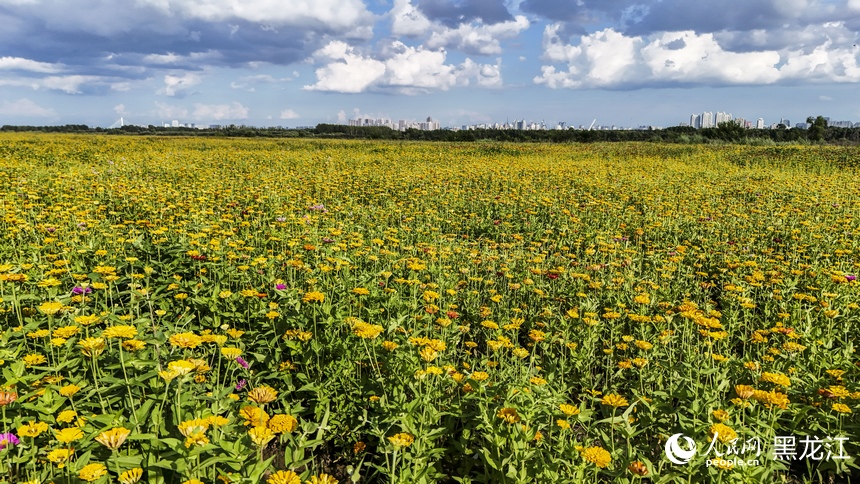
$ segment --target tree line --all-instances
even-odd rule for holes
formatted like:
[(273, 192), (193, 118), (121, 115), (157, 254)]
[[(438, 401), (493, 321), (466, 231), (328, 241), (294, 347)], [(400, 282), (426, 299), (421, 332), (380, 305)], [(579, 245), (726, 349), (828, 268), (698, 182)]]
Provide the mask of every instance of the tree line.
[(92, 128), (85, 125), (72, 124), (56, 126), (0, 126), (0, 132), (91, 133), (135, 135), (225, 137), (316, 138), (469, 142), (473, 141), (579, 143), (632, 141), (679, 143), (735, 143), (758, 144), (799, 143), (860, 144), (860, 128), (844, 128), (828, 126), (826, 119), (819, 116), (808, 118), (809, 129), (790, 128), (781, 125), (775, 129), (749, 129), (732, 122), (724, 122), (715, 127), (698, 129), (682, 126), (657, 129), (622, 130), (521, 130), (499, 129), (449, 130), (445, 129), (428, 131), (413, 129), (401, 131), (383, 127), (364, 127), (329, 124), (319, 124), (315, 127), (296, 128), (239, 126), (232, 125), (216, 128), (161, 127), (151, 125), (147, 127), (129, 125), (116, 128)]

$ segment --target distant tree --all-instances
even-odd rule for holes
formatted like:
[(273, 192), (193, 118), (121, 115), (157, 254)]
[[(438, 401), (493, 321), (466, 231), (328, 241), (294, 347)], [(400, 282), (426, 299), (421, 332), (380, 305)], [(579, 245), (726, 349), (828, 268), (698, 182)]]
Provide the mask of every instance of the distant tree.
[(732, 141), (736, 142), (742, 140), (746, 135), (746, 129), (736, 122), (732, 121), (725, 121), (719, 123), (716, 129), (716, 138), (726, 141)]
[(810, 140), (817, 141), (823, 141), (825, 136), (826, 129), (828, 125), (827, 120), (822, 116), (818, 116), (814, 118), (812, 117), (807, 118), (807, 122), (809, 125), (808, 132), (808, 136)]

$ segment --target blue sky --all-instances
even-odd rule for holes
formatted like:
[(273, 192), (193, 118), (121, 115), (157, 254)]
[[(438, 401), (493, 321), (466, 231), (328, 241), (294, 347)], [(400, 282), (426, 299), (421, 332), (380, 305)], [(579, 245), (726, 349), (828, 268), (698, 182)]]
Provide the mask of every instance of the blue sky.
[(390, 0), (0, 0), (0, 124), (85, 124), (107, 127), (122, 117), (128, 123), (148, 125), (177, 120), (184, 123), (301, 126), (365, 116), (418, 121), (430, 116), (446, 126), (520, 119), (545, 123), (596, 124), (673, 126), (689, 120), (691, 112), (724, 111), (752, 120), (762, 117), (768, 125), (784, 117), (795, 123), (818, 113), (839, 120), (860, 121), (860, 38), (860, 0)]

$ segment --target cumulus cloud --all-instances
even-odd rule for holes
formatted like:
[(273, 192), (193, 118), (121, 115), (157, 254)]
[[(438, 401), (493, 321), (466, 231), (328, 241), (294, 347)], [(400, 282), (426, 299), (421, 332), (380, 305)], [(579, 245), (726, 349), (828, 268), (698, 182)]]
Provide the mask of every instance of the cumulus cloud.
[(170, 74), (164, 76), (164, 87), (158, 90), (156, 94), (161, 94), (172, 97), (186, 94), (193, 87), (201, 83), (202, 79), (199, 75), (192, 73), (187, 73), (181, 76), (169, 75)]
[(299, 119), (301, 116), (293, 110), (291, 109), (286, 109), (281, 112), (279, 118), (283, 120), (286, 120)]
[(78, 0), (71, 2), (59, 0), (0, 1), (0, 44), (3, 48), (0, 70), (14, 69), (44, 74), (107, 75), (133, 80), (163, 75), (171, 69), (200, 71), (210, 66), (242, 67), (261, 62), (277, 65), (287, 65), (300, 61), (332, 39), (370, 39), (376, 19), (361, 0), (297, 0), (285, 3), (275, 0), (133, 0), (124, 3), (107, 0)]
[(57, 73), (62, 71), (62, 67), (56, 64), (36, 61), (17, 57), (4, 56), (6, 57), (0, 57), (0, 70), (18, 70), (39, 73)]
[(426, 45), (431, 48), (452, 47), (470, 53), (486, 55), (496, 55), (502, 52), (500, 40), (514, 38), (531, 25), (525, 16), (517, 16), (514, 20), (488, 25), (461, 24), (455, 28), (436, 29), (428, 40)]
[(488, 1), (491, 12), (495, 6), (504, 9), (504, 15), (498, 12), (490, 15), (479, 13), (486, 10), (487, 5), (478, 5), (482, 2), (467, 2), (459, 6), (465, 13), (450, 16), (437, 15), (435, 19), (428, 18), (426, 12), (442, 12), (441, 6), (448, 5), (446, 1), (422, 2), (419, 7), (412, 5), (411, 0), (396, 0), (391, 12), (392, 34), (426, 39), (425, 45), (431, 49), (450, 48), (477, 55), (496, 55), (502, 53), (501, 40), (514, 38), (529, 27), (530, 23), (525, 16), (511, 16), (503, 5)]
[(733, 52), (725, 49), (714, 34), (689, 31), (666, 32), (648, 37), (625, 35), (610, 28), (587, 35), (580, 36), (576, 44), (566, 43), (560, 35), (561, 25), (554, 24), (546, 27), (543, 41), (545, 65), (541, 69), (541, 75), (534, 78), (534, 82), (553, 88), (623, 88), (668, 85), (757, 85), (799, 80), (830, 82), (859, 82), (860, 78), (857, 56), (854, 47), (834, 45), (830, 39), (810, 50), (802, 49), (765, 50), (745, 52)]
[(28, 98), (23, 98), (13, 102), (3, 101), (0, 105), (0, 116), (35, 118), (58, 118), (57, 112), (53, 109), (40, 106)]
[(407, 46), (396, 40), (385, 46), (379, 58), (357, 52), (355, 48), (341, 41), (333, 41), (314, 55), (315, 60), (326, 64), (315, 72), (317, 79), (316, 84), (304, 86), (308, 90), (356, 93), (372, 90), (392, 90), (408, 94), (438, 90), (447, 90), (455, 86), (468, 86), (473, 82), (479, 86), (494, 87), (502, 84), (498, 59), (496, 65), (478, 64), (468, 58), (460, 65), (446, 64), (446, 51)]

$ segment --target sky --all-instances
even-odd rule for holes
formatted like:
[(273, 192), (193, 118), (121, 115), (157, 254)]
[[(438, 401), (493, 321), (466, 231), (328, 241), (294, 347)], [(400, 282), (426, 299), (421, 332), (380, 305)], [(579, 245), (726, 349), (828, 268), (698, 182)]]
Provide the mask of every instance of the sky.
[(521, 120), (572, 125), (671, 126), (689, 122), (691, 113), (724, 111), (753, 121), (760, 117), (768, 124), (787, 118), (793, 124), (817, 114), (836, 120), (860, 121), (860, 0), (158, 0), (0, 0), (0, 124), (35, 125), (74, 124), (109, 127), (121, 119), (127, 124), (194, 123), (198, 125), (307, 126), (364, 117), (423, 122), (428, 116), (445, 126)]

